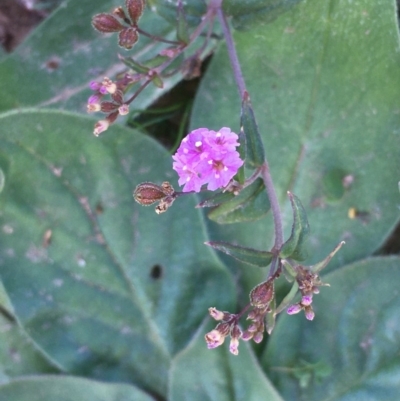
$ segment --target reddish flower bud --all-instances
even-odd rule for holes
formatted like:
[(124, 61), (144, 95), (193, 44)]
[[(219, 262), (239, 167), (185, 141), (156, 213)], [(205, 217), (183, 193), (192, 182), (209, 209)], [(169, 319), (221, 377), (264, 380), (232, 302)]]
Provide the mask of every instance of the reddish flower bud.
[(164, 198), (166, 195), (161, 187), (157, 185), (150, 182), (145, 182), (138, 185), (135, 189), (133, 195), (135, 200), (140, 204), (146, 206), (151, 205), (151, 204)]
[(252, 306), (259, 308), (266, 308), (270, 303), (274, 296), (274, 289), (273, 280), (270, 279), (258, 285), (251, 291), (250, 296), (250, 302)]
[(129, 50), (130, 49), (131, 49), (138, 39), (138, 35), (137, 32), (135, 28), (126, 28), (119, 32), (119, 46)]
[(235, 325), (231, 330), (231, 337), (233, 338), (240, 339), (242, 336), (242, 331), (238, 325)]
[(118, 109), (118, 105), (112, 102), (106, 101), (105, 101), (101, 103), (101, 111), (105, 113), (110, 113)]
[(128, 11), (130, 17), (135, 26), (138, 21), (143, 13), (145, 5), (145, 2), (142, 0), (126, 0), (126, 7)]
[(117, 118), (119, 115), (118, 111), (117, 111), (110, 113), (107, 117), (106, 119), (108, 120), (110, 124), (114, 122)]
[(128, 19), (125, 13), (125, 12), (121, 6), (119, 6), (113, 10), (113, 14), (120, 18), (121, 19), (125, 21), (129, 20)]
[(110, 15), (112, 14), (101, 13), (96, 15), (92, 18), (92, 26), (97, 30), (104, 33), (118, 32), (125, 28), (123, 26), (114, 16)]
[(121, 105), (123, 104), (124, 96), (123, 92), (121, 90), (117, 89), (113, 94), (111, 94), (112, 99), (118, 104)]
[(230, 331), (231, 325), (230, 323), (223, 322), (218, 324), (215, 329), (220, 332), (223, 336), (227, 336), (228, 335)]

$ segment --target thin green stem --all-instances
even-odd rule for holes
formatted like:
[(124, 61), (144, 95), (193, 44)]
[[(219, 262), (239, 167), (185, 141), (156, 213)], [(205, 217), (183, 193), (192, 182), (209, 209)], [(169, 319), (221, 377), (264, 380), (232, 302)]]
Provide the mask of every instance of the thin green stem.
[(174, 41), (165, 39), (151, 34), (143, 30), (137, 26), (136, 27), (137, 31), (141, 34), (153, 40), (169, 44), (174, 45), (181, 45), (182, 43), (178, 41)]

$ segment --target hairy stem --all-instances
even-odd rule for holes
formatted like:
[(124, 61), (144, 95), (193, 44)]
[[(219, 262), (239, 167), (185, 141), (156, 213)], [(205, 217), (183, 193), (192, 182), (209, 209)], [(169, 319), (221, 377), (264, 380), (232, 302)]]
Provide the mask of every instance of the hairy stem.
[(222, 28), (225, 39), (230, 60), (233, 69), (234, 75), (239, 91), (241, 99), (243, 99), (244, 92), (246, 91), (246, 87), (236, 50), (230, 28), (226, 18), (221, 8), (219, 8), (217, 12)]
[[(283, 235), (281, 214), (278, 200), (267, 160), (266, 159), (261, 168), (261, 175), (263, 179), (271, 206), (274, 221), (275, 241), (273, 249), (274, 257), (272, 261), (269, 276), (270, 278), (277, 272), (279, 259), (278, 254), (283, 242)], [(234, 75), (239, 92), (242, 99), (247, 91), (233, 39), (229, 25), (221, 7), (219, 7), (217, 13), (221, 24), (226, 42), (228, 52)]]

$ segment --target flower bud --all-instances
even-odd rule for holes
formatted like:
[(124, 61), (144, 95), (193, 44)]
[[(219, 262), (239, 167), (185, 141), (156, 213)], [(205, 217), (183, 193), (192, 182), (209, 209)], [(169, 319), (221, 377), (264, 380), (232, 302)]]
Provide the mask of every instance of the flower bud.
[(248, 341), (252, 339), (254, 335), (254, 333), (250, 332), (247, 330), (243, 332), (241, 339), (244, 341)]
[(114, 16), (110, 15), (112, 14), (101, 13), (96, 15), (92, 18), (92, 26), (97, 30), (104, 33), (118, 32), (125, 28), (123, 26)]
[(208, 349), (212, 349), (217, 347), (223, 344), (224, 341), (226, 336), (222, 335), (218, 330), (215, 329), (205, 335), (205, 339), (207, 344)]
[(89, 88), (94, 91), (98, 91), (100, 89), (101, 85), (101, 83), (96, 81), (91, 81), (89, 85)]
[(240, 339), (242, 336), (242, 331), (238, 325), (234, 325), (232, 329), (231, 330), (231, 337), (233, 338)]
[(130, 17), (133, 23), (136, 24), (141, 16), (143, 12), (145, 6), (145, 2), (142, 0), (126, 0), (126, 7), (128, 11)]
[(114, 111), (117, 110), (118, 106), (118, 105), (112, 102), (106, 101), (105, 101), (101, 103), (101, 111), (105, 113), (109, 113)]
[(130, 49), (131, 49), (138, 39), (138, 35), (136, 29), (131, 27), (130, 28), (126, 28), (119, 32), (119, 46), (129, 50)]
[(90, 98), (87, 105), (87, 111), (88, 113), (97, 112), (101, 110), (101, 104), (99, 103), (90, 102)]
[(254, 335), (253, 340), (254, 342), (258, 344), (258, 343), (262, 342), (263, 338), (263, 334), (262, 332), (258, 332)]
[(304, 306), (308, 306), (312, 304), (312, 295), (305, 295), (302, 297), (301, 304)]
[(315, 315), (315, 314), (311, 306), (306, 306), (305, 309), (305, 315), (307, 319), (311, 321), (312, 320), (314, 319)]
[(235, 338), (232, 338), (230, 342), (230, 344), (229, 348), (230, 352), (234, 355), (238, 355), (239, 351), (238, 350), (239, 343), (239, 339)]
[(120, 115), (127, 115), (129, 112), (129, 105), (127, 104), (122, 104), (118, 109)]
[(287, 312), (287, 314), (291, 315), (299, 313), (303, 308), (302, 307), (300, 304), (295, 304), (288, 307)]
[(152, 205), (151, 204), (164, 198), (166, 195), (161, 187), (157, 185), (150, 182), (145, 182), (138, 185), (135, 189), (133, 194), (135, 201), (144, 206)]
[(247, 331), (254, 334), (254, 333), (258, 331), (259, 327), (257, 326), (259, 325), (254, 323), (250, 325), (249, 326), (247, 329)]
[(101, 133), (107, 130), (110, 124), (108, 120), (106, 118), (105, 120), (101, 120), (96, 123), (95, 125), (94, 132), (93, 132), (95, 136), (99, 136), (100, 134)]
[(106, 92), (103, 94), (110, 93), (108, 94), (113, 94), (115, 93), (117, 89), (117, 85), (110, 79), (108, 77), (104, 77), (103, 81), (102, 82), (102, 86), (100, 89), (101, 92)]
[(225, 313), (216, 309), (215, 307), (210, 307), (208, 310), (211, 317), (215, 320), (219, 321), (224, 319)]
[(227, 336), (229, 334), (231, 326), (231, 324), (226, 322), (223, 322), (218, 324), (215, 329), (221, 333), (222, 335)]
[(118, 89), (113, 93), (111, 95), (112, 98), (117, 104), (122, 105), (123, 103), (124, 95), (122, 91)]
[(258, 285), (251, 291), (250, 296), (250, 302), (252, 306), (259, 308), (266, 308), (270, 303), (274, 296), (274, 291), (273, 280), (270, 279)]
[(113, 14), (119, 18), (125, 21), (128, 19), (125, 13), (125, 12), (121, 6), (119, 6), (113, 10)]

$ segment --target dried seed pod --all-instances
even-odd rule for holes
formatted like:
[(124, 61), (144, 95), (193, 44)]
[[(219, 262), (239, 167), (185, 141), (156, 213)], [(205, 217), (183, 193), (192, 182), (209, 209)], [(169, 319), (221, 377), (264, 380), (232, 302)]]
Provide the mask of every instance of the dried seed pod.
[(103, 33), (119, 32), (120, 31), (124, 29), (124, 26), (113, 16), (110, 14), (102, 13), (95, 15), (92, 19), (92, 26), (97, 30)]

